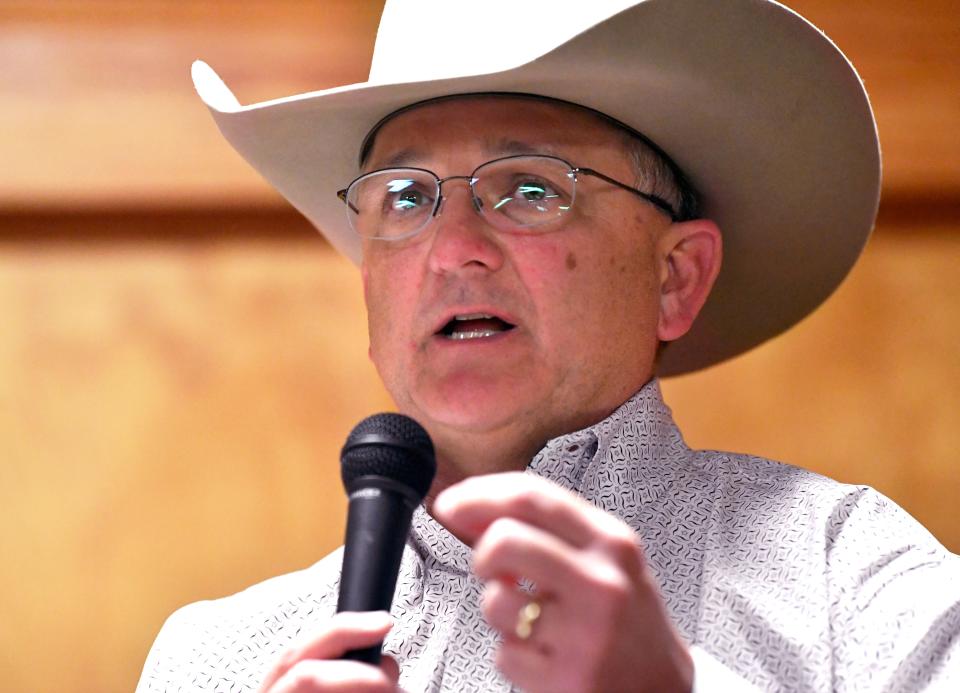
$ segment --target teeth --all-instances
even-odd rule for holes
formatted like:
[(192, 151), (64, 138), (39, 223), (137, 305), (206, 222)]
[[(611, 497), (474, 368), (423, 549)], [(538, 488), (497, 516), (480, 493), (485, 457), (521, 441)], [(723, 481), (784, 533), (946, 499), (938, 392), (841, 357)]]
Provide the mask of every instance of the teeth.
[[(461, 314), (453, 316), (442, 331), (448, 339), (465, 340), (487, 338), (501, 333), (513, 326), (492, 314), (476, 312), (478, 313)], [(454, 324), (460, 322), (476, 322), (478, 324), (458, 326)], [(491, 327), (491, 320), (494, 324)]]
[(462, 331), (454, 332), (448, 336), (449, 339), (460, 340), (472, 339), (489, 337), (499, 333), (494, 330), (484, 329), (486, 330), (480, 330)]

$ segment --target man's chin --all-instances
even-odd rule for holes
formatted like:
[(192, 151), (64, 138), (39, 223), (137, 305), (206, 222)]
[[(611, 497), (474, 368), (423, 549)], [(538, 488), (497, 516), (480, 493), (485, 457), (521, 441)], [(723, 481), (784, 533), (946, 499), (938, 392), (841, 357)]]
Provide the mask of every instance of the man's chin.
[(488, 377), (459, 378), (439, 384), (434, 387), (423, 389), (413, 398), (425, 425), (442, 427), (466, 434), (479, 434), (496, 431), (520, 423), (523, 412), (531, 409), (528, 401), (532, 392), (532, 383), (519, 377), (499, 380)]

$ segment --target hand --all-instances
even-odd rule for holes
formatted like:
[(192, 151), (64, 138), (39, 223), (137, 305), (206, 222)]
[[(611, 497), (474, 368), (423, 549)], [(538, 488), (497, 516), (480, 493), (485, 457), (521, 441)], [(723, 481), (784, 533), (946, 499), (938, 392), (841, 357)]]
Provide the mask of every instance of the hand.
[(269, 674), (260, 689), (260, 693), (309, 693), (333, 691), (346, 691), (364, 693), (382, 693), (398, 691), (397, 685), (399, 670), (396, 662), (384, 654), (379, 667), (355, 661), (335, 659), (348, 651), (374, 645), (381, 641), (393, 624), (388, 613), (381, 612), (344, 612), (336, 614), (322, 630), (305, 643), (288, 651)]
[[(431, 511), (440, 522), (473, 547), (473, 570), (486, 583), (482, 606), (485, 617), (504, 637), (497, 655), (497, 665), (507, 678), (528, 691), (691, 691), (694, 667), (688, 649), (671, 623), (634, 532), (627, 525), (560, 487), (530, 474), (510, 473), (469, 478), (439, 494)], [(534, 598), (542, 607), (527, 639), (517, 636), (518, 613)], [(517, 585), (520, 577), (534, 582), (536, 594), (530, 595)]]

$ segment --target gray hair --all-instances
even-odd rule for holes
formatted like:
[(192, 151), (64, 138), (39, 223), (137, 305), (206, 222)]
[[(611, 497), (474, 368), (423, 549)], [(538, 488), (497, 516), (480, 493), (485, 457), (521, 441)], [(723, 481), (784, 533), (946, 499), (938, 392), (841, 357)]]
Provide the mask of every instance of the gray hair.
[(677, 220), (682, 221), (698, 218), (700, 214), (700, 202), (699, 195), (689, 180), (674, 162), (652, 142), (639, 134), (628, 130), (625, 134), (625, 148), (636, 173), (635, 187), (645, 192), (659, 197), (667, 201), (675, 211)]

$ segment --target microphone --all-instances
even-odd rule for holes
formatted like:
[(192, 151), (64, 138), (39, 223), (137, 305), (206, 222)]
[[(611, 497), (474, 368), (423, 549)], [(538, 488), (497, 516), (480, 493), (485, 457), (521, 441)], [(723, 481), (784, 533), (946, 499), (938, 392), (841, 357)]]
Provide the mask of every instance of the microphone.
[[(403, 551), (413, 512), (429, 490), (436, 470), (434, 449), (429, 435), (415, 420), (399, 414), (383, 413), (364, 418), (350, 433), (341, 452), (341, 476), (349, 499), (345, 541), (337, 611), (390, 611)], [(348, 651), (343, 658), (377, 665), (381, 657), (382, 642), (374, 646)]]

